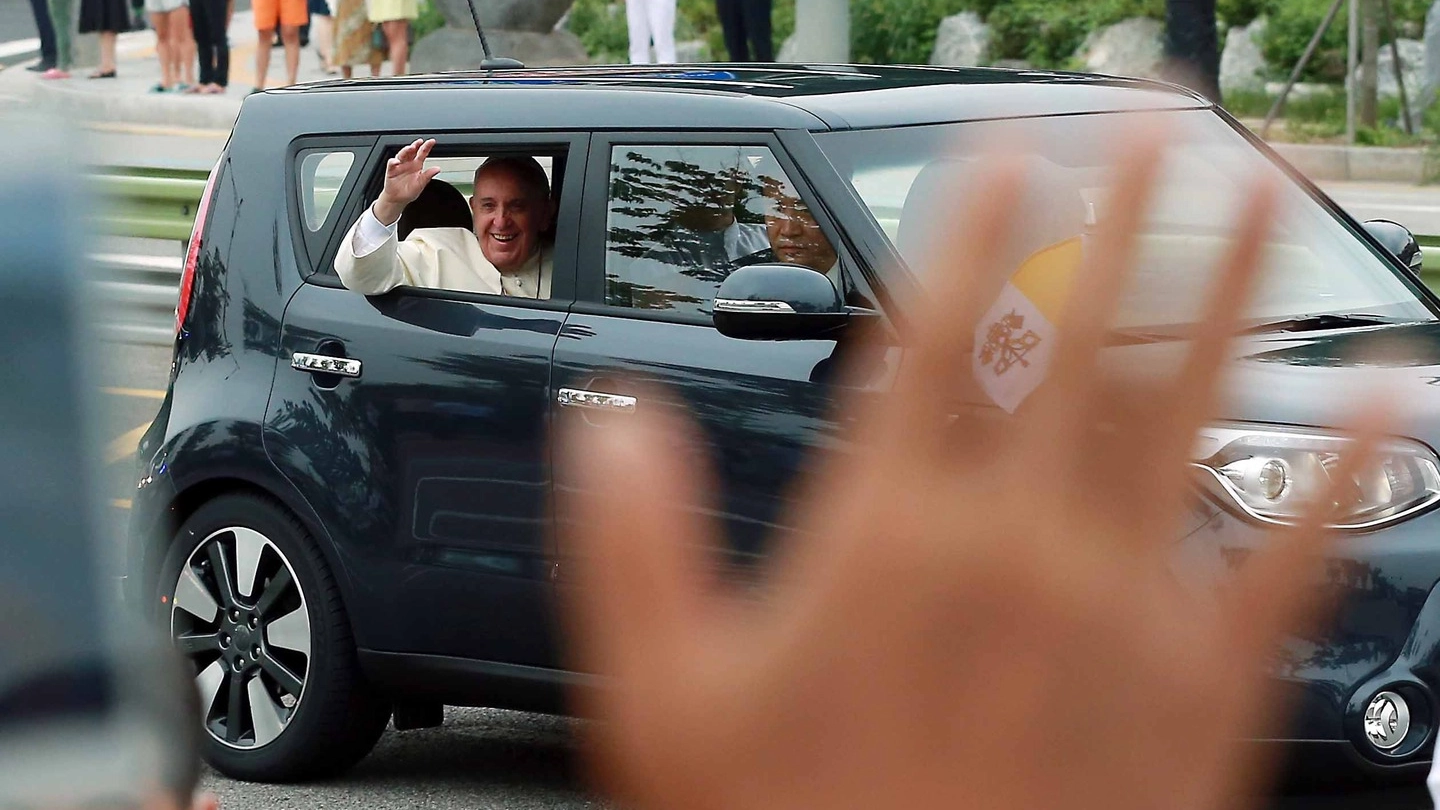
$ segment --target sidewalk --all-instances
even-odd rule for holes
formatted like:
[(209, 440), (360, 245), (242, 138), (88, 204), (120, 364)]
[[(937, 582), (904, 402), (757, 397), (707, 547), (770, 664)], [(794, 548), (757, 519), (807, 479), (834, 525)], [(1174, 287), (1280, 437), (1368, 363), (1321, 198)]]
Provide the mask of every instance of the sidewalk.
[[(254, 87), (256, 36), (251, 12), (236, 12), (229, 28), (231, 45), (229, 87), (224, 95), (195, 95), (149, 92), (161, 80), (154, 33), (150, 30), (120, 34), (117, 50), (117, 78), (88, 80), (92, 65), (76, 65), (69, 80), (41, 80), (38, 74), (18, 66), (0, 71), (0, 95), (13, 97), (69, 120), (103, 123), (122, 123), (169, 126), (211, 130), (229, 130), (237, 117), (244, 98)], [(323, 81), (340, 77), (323, 73), (314, 45), (302, 50), (298, 81), (304, 83)], [(280, 87), (285, 81), (284, 48), (272, 48), (268, 73), (268, 87)], [(359, 75), (368, 75), (368, 68), (362, 68)]]

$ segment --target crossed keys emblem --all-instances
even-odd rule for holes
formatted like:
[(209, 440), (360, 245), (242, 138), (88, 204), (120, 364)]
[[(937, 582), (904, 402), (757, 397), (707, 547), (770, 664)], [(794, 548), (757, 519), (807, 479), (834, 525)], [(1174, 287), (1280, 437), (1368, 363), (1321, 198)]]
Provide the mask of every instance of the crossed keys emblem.
[(980, 350), (981, 365), (991, 367), (996, 376), (1004, 375), (1013, 365), (1030, 366), (1025, 356), (1042, 342), (1042, 338), (1032, 330), (1024, 328), (1025, 318), (1013, 310), (988, 327), (985, 341)]

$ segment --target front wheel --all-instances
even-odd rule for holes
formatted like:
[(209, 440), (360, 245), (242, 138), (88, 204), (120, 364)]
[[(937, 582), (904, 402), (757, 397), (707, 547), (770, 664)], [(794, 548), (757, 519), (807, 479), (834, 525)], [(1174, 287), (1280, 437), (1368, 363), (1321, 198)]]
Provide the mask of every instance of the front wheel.
[(331, 775), (349, 767), (368, 753), (384, 730), (390, 707), (374, 693), (359, 672), (349, 623), (332, 574), (305, 527), (270, 499), (248, 494), (224, 495), (203, 505), (180, 527), (159, 576), (162, 617), (177, 648), (194, 664), (203, 713), (205, 759), (218, 770), (233, 778), (256, 781), (292, 781)]

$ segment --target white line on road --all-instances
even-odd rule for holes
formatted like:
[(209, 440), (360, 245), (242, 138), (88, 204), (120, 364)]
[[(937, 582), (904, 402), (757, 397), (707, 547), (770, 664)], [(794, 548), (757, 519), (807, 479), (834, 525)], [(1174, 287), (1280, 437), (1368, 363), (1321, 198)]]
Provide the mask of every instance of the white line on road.
[(37, 38), (31, 38), (0, 43), (0, 58), (3, 58), (38, 51), (40, 47), (40, 40)]

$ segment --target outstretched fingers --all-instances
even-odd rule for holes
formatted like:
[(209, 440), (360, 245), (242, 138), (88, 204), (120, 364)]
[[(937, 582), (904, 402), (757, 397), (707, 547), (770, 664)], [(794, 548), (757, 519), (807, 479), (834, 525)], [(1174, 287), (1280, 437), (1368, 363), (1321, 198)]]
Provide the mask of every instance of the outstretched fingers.
[(1272, 532), (1267, 546), (1253, 553), (1245, 563), (1222, 604), (1236, 665), (1256, 669), (1285, 633), (1301, 628), (1320, 611), (1323, 590), (1315, 585), (1333, 529), (1327, 528), (1336, 520), (1357, 479), (1374, 461), (1377, 450), (1394, 421), (1393, 411), (1383, 397), (1376, 397), (1353, 424), (1350, 445), (1342, 454), (1325, 487), (1307, 507), (1297, 525)]
[(1081, 436), (1105, 418), (1112, 383), (1097, 367), (1097, 359), (1108, 338), (1134, 263), (1137, 245), (1159, 173), (1166, 144), (1162, 131), (1144, 128), (1132, 136), (1117, 165), (1115, 180), (1106, 201), (1109, 209), (1094, 238), (1086, 242), (1080, 267), (1066, 294), (1055, 356), (1036, 406), (1030, 437), (1070, 457), (1057, 466), (1061, 471), (1075, 469), (1076, 457), (1085, 453), (1088, 446)]
[(1261, 261), (1276, 215), (1279, 190), (1274, 176), (1267, 174), (1256, 182), (1237, 223), (1234, 240), (1220, 265), (1204, 312), (1196, 327), (1190, 352), (1169, 393), (1167, 405), (1157, 417), (1164, 427), (1155, 458), (1161, 469), (1180, 471), (1190, 459), (1197, 433), (1214, 414), (1219, 398), (1220, 379), (1228, 356), (1228, 347), (1237, 334), (1259, 282)]
[(576, 488), (561, 507), (573, 518), (564, 538), (568, 564), (576, 568), (575, 586), (568, 599), (577, 670), (613, 677), (622, 693), (654, 679), (664, 682), (695, 648), (691, 645), (711, 622), (702, 549), (715, 548), (716, 533), (698, 514), (698, 505), (705, 496), (697, 474), (673, 447), (691, 429), (674, 419), (654, 413), (636, 413), (632, 419), (598, 428), (576, 419), (562, 428), (561, 463), (571, 472)]
[(920, 274), (926, 287), (913, 307), (912, 340), (892, 395), (872, 419), (886, 451), (902, 456), (918, 450), (921, 458), (935, 458), (949, 448), (946, 442), (937, 440), (956, 410), (963, 392), (965, 375), (971, 374), (970, 359), (976, 324), (1006, 282), (1008, 269), (1001, 266), (1005, 250), (1021, 214), (1019, 205), (1026, 181), (1023, 165), (1016, 155), (992, 154), (981, 178), (972, 189), (945, 189), (942, 198), (932, 201), (935, 208), (944, 208), (947, 200), (968, 199), (969, 204), (959, 217), (962, 227), (948, 229), (926, 246)]

